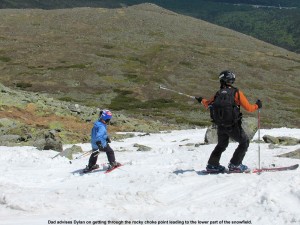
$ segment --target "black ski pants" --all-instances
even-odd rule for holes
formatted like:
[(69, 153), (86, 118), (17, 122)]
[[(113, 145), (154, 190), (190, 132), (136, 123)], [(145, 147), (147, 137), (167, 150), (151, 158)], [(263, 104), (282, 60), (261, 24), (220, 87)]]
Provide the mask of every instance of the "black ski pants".
[[(100, 146), (97, 144), (99, 147), (98, 149), (94, 149), (93, 148), (93, 153), (91, 155), (89, 159), (89, 167), (90, 167), (96, 164), (99, 153), (99, 152), (100, 151), (101, 152), (106, 152), (107, 157), (110, 164), (114, 162), (115, 162), (115, 157), (113, 149), (109, 146), (109, 144), (104, 148), (103, 148), (100, 143)], [(98, 150), (99, 150), (99, 151), (96, 151)]]
[(236, 165), (240, 165), (242, 162), (248, 149), (249, 145), (249, 139), (248, 137), (241, 126), (241, 122), (231, 127), (227, 128), (227, 127), (218, 126), (217, 131), (218, 138), (218, 142), (210, 157), (208, 161), (208, 164), (215, 166), (220, 165), (219, 162), (222, 154), (226, 149), (229, 143), (229, 138), (231, 138), (237, 142), (239, 143), (239, 144), (234, 153), (230, 161), (232, 164)]

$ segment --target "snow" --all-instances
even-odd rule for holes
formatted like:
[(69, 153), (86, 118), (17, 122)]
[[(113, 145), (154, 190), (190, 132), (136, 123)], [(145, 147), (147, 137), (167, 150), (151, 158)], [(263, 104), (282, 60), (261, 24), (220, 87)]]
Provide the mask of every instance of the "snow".
[[(196, 172), (205, 168), (209, 156), (215, 145), (202, 145), (206, 129), (195, 129), (144, 135), (136, 132), (134, 137), (111, 143), (118, 161), (127, 164), (108, 174), (101, 171), (83, 175), (79, 175), (78, 170), (87, 165), (88, 157), (77, 159), (71, 165), (68, 159), (61, 157), (52, 158), (58, 152), (50, 151), (39, 151), (32, 147), (10, 147), (0, 146), (0, 225), (11, 225), (76, 224), (101, 224), (105, 225), (148, 224), (173, 224), (177, 225), (190, 224), (260, 224), (265, 225), (300, 224), (300, 175), (299, 170), (270, 173), (254, 174), (240, 174), (200, 175)], [(260, 143), (262, 166), (282, 166), (300, 163), (299, 159), (275, 157), (281, 154), (299, 149), (300, 145), (294, 146), (283, 146), (273, 149), (269, 149), (267, 144)], [(279, 128), (279, 129), (261, 130), (261, 135), (286, 136), (300, 137), (300, 129)], [(258, 149), (258, 144), (252, 141), (243, 163), (252, 168), (257, 167)], [(232, 142), (222, 156), (220, 164), (227, 165), (237, 144)], [(140, 152), (134, 147), (135, 143), (151, 147), (152, 151)], [(97, 160), (99, 164), (106, 163), (106, 155), (102, 152)], [(79, 144), (86, 151), (90, 150), (90, 144)]]

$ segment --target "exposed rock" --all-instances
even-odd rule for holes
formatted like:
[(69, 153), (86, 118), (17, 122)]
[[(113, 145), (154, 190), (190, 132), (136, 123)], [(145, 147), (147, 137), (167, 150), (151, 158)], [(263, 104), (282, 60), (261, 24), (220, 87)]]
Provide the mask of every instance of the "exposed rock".
[(190, 147), (191, 146), (195, 146), (195, 144), (193, 143), (187, 143), (183, 145), (178, 145), (181, 146), (185, 146)]
[(56, 131), (52, 130), (51, 131), (45, 132), (43, 135), (43, 137), (39, 138), (38, 139), (34, 141), (33, 146), (40, 150), (54, 150), (59, 152), (63, 151), (63, 148), (61, 138), (58, 136)]
[(7, 127), (5, 128), (11, 127), (9, 128), (13, 127), (16, 127), (19, 123), (15, 121), (8, 118), (0, 118), (0, 127)]
[(73, 154), (75, 154), (83, 152), (82, 148), (80, 146), (74, 145), (73, 146), (64, 150), (57, 155), (60, 156), (65, 157), (71, 160), (73, 159)]
[(80, 106), (77, 104), (72, 104), (74, 105), (69, 105), (68, 107), (71, 112), (76, 112), (74, 113), (80, 114), (82, 112)]
[(277, 145), (273, 144), (269, 144), (268, 147), (270, 149), (272, 149), (281, 148)]
[(21, 136), (17, 135), (1, 135), (0, 138), (0, 144), (4, 143), (13, 142), (15, 142), (13, 143), (19, 142), (23, 140)]
[(243, 118), (242, 122), (242, 126), (245, 132), (249, 138), (249, 140), (252, 140), (254, 136), (257, 131), (258, 127), (258, 122), (257, 118), (253, 117), (246, 117), (248, 118)]
[(295, 138), (291, 137), (280, 136), (279, 138), (278, 136), (278, 138), (280, 145), (296, 145), (300, 143), (300, 139)]
[[(242, 122), (242, 126), (245, 132), (249, 138), (250, 141), (254, 136), (257, 130), (257, 119), (255, 118), (249, 117), (247, 118), (243, 118)], [(208, 128), (205, 135), (205, 140), (204, 140), (206, 144), (213, 144), (217, 143), (218, 139), (217, 134), (217, 128), (214, 126), (212, 126)]]
[(269, 143), (277, 145), (296, 145), (300, 143), (300, 139), (295, 138), (291, 137), (283, 137), (285, 136), (278, 137), (274, 137), (269, 135), (265, 135), (264, 134), (263, 139), (266, 143)]
[(205, 134), (205, 138), (204, 142), (207, 144), (213, 144), (217, 143), (218, 139), (217, 134), (217, 128), (214, 126), (210, 126), (207, 130)]
[(279, 157), (285, 157), (289, 158), (300, 159), (300, 149), (297, 149), (297, 150), (287, 153), (280, 155), (277, 156)]
[(268, 143), (275, 144), (279, 144), (279, 142), (278, 138), (268, 135), (265, 135), (262, 137), (265, 142)]
[(137, 151), (149, 151), (152, 149), (150, 147), (138, 144), (133, 144), (135, 145), (133, 146), (138, 148)]

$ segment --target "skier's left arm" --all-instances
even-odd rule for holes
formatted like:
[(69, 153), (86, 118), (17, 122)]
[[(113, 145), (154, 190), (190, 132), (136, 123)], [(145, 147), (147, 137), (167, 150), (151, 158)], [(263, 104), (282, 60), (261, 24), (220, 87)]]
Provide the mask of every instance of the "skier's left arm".
[(249, 112), (253, 112), (259, 108), (260, 107), (256, 104), (250, 104), (248, 100), (245, 95), (244, 95), (242, 91), (239, 90), (239, 93), (236, 93), (235, 97), (235, 101), (240, 105), (247, 111)]

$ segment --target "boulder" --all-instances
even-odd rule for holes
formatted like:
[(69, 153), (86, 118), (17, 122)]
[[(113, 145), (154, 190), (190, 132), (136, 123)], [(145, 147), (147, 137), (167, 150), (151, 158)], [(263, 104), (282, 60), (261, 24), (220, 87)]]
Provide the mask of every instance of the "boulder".
[(275, 144), (279, 144), (279, 142), (278, 138), (268, 135), (265, 135), (262, 137), (265, 142), (268, 143)]
[(280, 137), (276, 137), (268, 135), (264, 135), (263, 138), (263, 140), (267, 143), (269, 143), (277, 145), (296, 145), (300, 143), (300, 139), (295, 138), (291, 137), (282, 136)]
[(55, 130), (50, 130), (52, 131), (47, 131), (41, 136), (43, 137), (38, 138), (34, 141), (33, 146), (40, 150), (54, 150), (60, 152), (64, 151), (63, 150), (62, 142), (61, 139)]
[[(242, 121), (242, 126), (245, 132), (249, 138), (249, 140), (252, 140), (256, 132), (258, 127), (258, 123), (256, 118), (250, 117), (246, 118), (243, 118)], [(205, 140), (204, 140), (206, 144), (213, 144), (217, 143), (218, 139), (217, 134), (217, 128), (214, 126), (212, 126), (208, 128), (205, 135)], [(231, 139), (230, 141), (232, 141)]]
[(138, 144), (133, 144), (135, 145), (133, 146), (138, 148), (137, 151), (149, 151), (152, 149), (150, 147)]
[(73, 159), (73, 154), (75, 154), (83, 152), (82, 148), (80, 146), (74, 145), (73, 146), (64, 150), (57, 155), (60, 156), (65, 157), (71, 160)]
[(74, 104), (68, 106), (68, 107), (71, 112), (74, 112), (78, 114), (82, 114), (80, 113), (82, 112), (80, 106), (77, 104), (72, 105)]
[(213, 144), (217, 143), (218, 139), (217, 132), (217, 128), (214, 126), (212, 126), (208, 128), (205, 134), (205, 138), (204, 142), (207, 144)]
[(242, 122), (242, 126), (245, 132), (249, 138), (250, 142), (252, 140), (254, 136), (258, 129), (258, 119), (254, 117), (246, 117), (248, 118), (243, 118)]
[(278, 156), (279, 157), (285, 157), (289, 158), (300, 159), (300, 149), (297, 149), (297, 150), (283, 154)]
[(19, 124), (20, 123), (16, 121), (8, 118), (0, 118), (0, 127), (13, 128), (17, 127)]
[(16, 143), (24, 140), (23, 139), (21, 136), (17, 135), (1, 135), (0, 138), (0, 143), (6, 143), (11, 142)]
[(300, 143), (300, 139), (295, 138), (291, 137), (280, 136), (279, 138), (278, 136), (278, 138), (280, 145), (296, 145)]

